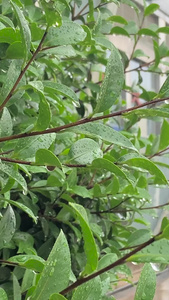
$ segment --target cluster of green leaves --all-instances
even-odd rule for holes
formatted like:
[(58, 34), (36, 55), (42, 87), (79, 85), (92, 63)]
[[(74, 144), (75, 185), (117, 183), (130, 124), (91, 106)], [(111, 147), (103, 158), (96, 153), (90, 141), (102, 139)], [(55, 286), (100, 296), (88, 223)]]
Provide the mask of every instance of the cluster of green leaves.
[[(166, 150), (169, 145), (168, 128), (169, 104), (161, 101), (169, 97), (168, 77), (158, 93), (145, 90), (142, 84), (141, 74), (144, 70), (141, 64), (137, 69), (139, 81), (135, 84), (143, 91), (140, 97), (146, 101), (146, 105), (154, 99), (163, 103), (159, 107), (125, 110), (125, 101), (121, 97), (121, 90), (135, 92), (135, 87), (125, 86), (125, 73), (132, 59), (145, 56), (142, 50), (137, 48), (137, 44), (142, 35), (151, 36), (154, 47), (155, 58), (146, 65), (148, 72), (161, 72), (162, 58), (169, 56), (169, 49), (164, 43), (160, 44), (159, 33), (169, 33), (167, 27), (159, 28), (155, 26), (143, 29), (144, 19), (160, 7), (156, 4), (144, 5), (142, 14), (134, 1), (125, 0), (101, 1), (62, 0), (58, 1), (10, 0), (1, 0), (0, 5), (0, 112), (0, 183), (1, 187), (0, 198), (0, 250), (2, 266), (0, 268), (0, 299), (65, 300), (108, 299), (107, 292), (113, 289), (113, 282), (118, 282), (120, 274), (124, 274), (127, 281), (131, 272), (125, 261), (146, 263), (134, 299), (153, 299), (155, 288), (155, 274), (150, 266), (149, 262), (168, 264), (168, 219), (163, 219), (161, 235), (153, 239), (149, 224), (141, 212), (152, 213), (150, 196), (148, 186), (167, 186), (169, 182), (160, 168), (169, 166), (155, 159)], [(107, 38), (108, 34), (125, 35), (135, 40), (131, 58), (116, 48)], [(142, 118), (162, 122), (160, 136), (151, 135), (147, 140), (141, 136), (141, 130), (134, 125)], [(142, 20), (137, 24), (113, 13), (111, 3), (117, 6), (128, 5), (134, 8), (137, 17), (142, 16)], [(139, 230), (133, 226), (134, 221), (145, 227)], [(112, 126), (123, 124), (123, 130), (117, 131)], [(136, 249), (126, 260), (129, 249)], [(97, 74), (96, 81), (93, 74)]]

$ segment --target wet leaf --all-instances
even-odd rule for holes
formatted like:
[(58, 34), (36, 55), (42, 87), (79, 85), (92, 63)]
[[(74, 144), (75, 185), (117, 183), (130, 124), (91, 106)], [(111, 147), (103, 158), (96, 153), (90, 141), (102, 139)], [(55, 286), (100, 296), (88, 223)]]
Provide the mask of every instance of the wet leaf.
[(1, 220), (0, 221), (0, 249), (4, 248), (11, 240), (15, 232), (16, 226), (16, 221), (14, 212), (11, 206), (9, 205)]
[(145, 264), (142, 270), (137, 287), (136, 292), (134, 299), (135, 300), (142, 300), (140, 299), (149, 300), (153, 300), (154, 298), (156, 287), (156, 276), (155, 272), (152, 268), (150, 264)]

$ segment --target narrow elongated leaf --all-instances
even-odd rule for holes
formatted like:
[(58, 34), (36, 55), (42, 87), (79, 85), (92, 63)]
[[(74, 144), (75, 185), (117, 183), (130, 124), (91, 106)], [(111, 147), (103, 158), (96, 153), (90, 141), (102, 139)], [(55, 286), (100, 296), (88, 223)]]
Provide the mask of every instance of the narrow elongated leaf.
[(84, 242), (84, 248), (87, 259), (85, 269), (83, 272), (84, 275), (92, 273), (95, 269), (96, 270), (98, 262), (98, 257), (97, 250), (94, 238), (91, 230), (89, 226), (87, 215), (85, 210), (84, 207), (78, 204), (72, 203), (69, 204), (72, 206), (75, 211), (79, 220), (82, 230)]
[(143, 35), (155, 37), (158, 37), (157, 33), (154, 32), (154, 31), (147, 28), (143, 28), (139, 30), (138, 33), (139, 35)]
[(140, 299), (149, 300), (153, 300), (154, 298), (155, 291), (156, 287), (156, 276), (155, 272), (152, 268), (150, 264), (145, 264), (142, 270), (137, 287), (136, 292), (134, 299), (135, 300), (142, 300)]
[(61, 231), (50, 253), (45, 266), (42, 272), (39, 280), (35, 290), (31, 298), (33, 300), (44, 300), (49, 299), (50, 295), (54, 293), (58, 293), (62, 290), (67, 287), (69, 280), (71, 267), (70, 254), (68, 244), (66, 239), (62, 231)]
[(36, 158), (36, 163), (42, 165), (55, 166), (61, 168), (61, 164), (58, 158), (50, 151), (46, 149), (39, 149), (36, 153), (35, 160)]
[(4, 173), (10, 177), (11, 177), (20, 185), (21, 185), (24, 191), (27, 192), (27, 186), (26, 182), (24, 178), (18, 171), (18, 169), (16, 165), (8, 164), (7, 164), (0, 162), (0, 171)]
[(63, 56), (70, 57), (74, 56), (74, 58), (77, 54), (74, 48), (70, 45), (65, 46), (65, 45), (63, 46), (59, 46), (55, 48), (47, 49), (45, 50), (44, 48), (43, 53), (49, 54), (53, 54), (60, 57), (60, 56), (65, 57)]
[(14, 296), (14, 300), (21, 300), (21, 289), (17, 278), (13, 273), (13, 288)]
[(1, 137), (5, 136), (9, 136), (12, 135), (12, 127), (13, 129), (12, 119), (10, 114), (7, 108), (5, 107), (3, 110), (3, 111), (0, 121), (0, 135)]
[(169, 245), (169, 240), (165, 239), (161, 239), (157, 241), (156, 241), (152, 244), (148, 246), (141, 251), (127, 259), (127, 261), (131, 261), (140, 263), (144, 263), (147, 262), (147, 263), (151, 262), (158, 263), (162, 263), (169, 264), (169, 253), (168, 249)]
[(33, 219), (36, 224), (37, 222), (37, 218), (33, 213), (30, 208), (29, 208), (23, 204), (19, 202), (3, 198), (0, 198), (1, 199), (7, 202), (12, 205), (16, 206), (17, 207), (26, 213)]
[(0, 102), (0, 104), (4, 101), (7, 96), (15, 83), (21, 71), (21, 67), (23, 62), (22, 60), (13, 60), (10, 65), (10, 66), (6, 75), (6, 79), (1, 89)]
[(126, 113), (123, 115), (126, 117), (133, 115), (138, 115), (140, 119), (141, 118), (145, 118), (156, 117), (156, 116), (169, 118), (169, 109), (167, 108), (155, 108), (151, 109), (139, 109), (132, 112)]
[(123, 65), (118, 50), (113, 46), (110, 57), (109, 57), (107, 65), (104, 79), (102, 84), (101, 87), (98, 99), (97, 98), (97, 103), (96, 107), (94, 111), (95, 113), (102, 112), (106, 110), (112, 106), (120, 94), (121, 91), (124, 83), (124, 74)]
[(10, 18), (7, 17), (1, 14), (0, 17), (0, 21), (6, 25), (8, 25), (14, 29), (14, 25)]
[(35, 126), (35, 130), (44, 130), (49, 127), (51, 116), (50, 106), (48, 102), (47, 102), (45, 98), (41, 93), (39, 108), (39, 112), (37, 122)]
[(75, 162), (79, 164), (90, 164), (95, 158), (102, 157), (103, 155), (102, 151), (100, 148), (99, 144), (94, 141), (93, 140), (88, 138), (84, 138), (77, 141), (71, 146), (69, 154), (72, 162), (72, 160)]
[(159, 150), (162, 150), (166, 148), (169, 144), (169, 134), (168, 136), (169, 128), (169, 123), (164, 119), (161, 129), (160, 137)]
[(117, 23), (123, 24), (127, 25), (128, 23), (126, 19), (121, 16), (115, 15), (110, 17), (106, 20), (109, 21), (111, 21)]
[(147, 16), (154, 13), (156, 10), (160, 8), (161, 7), (157, 4), (151, 3), (153, 4), (151, 4), (145, 8), (144, 15), (145, 16)]
[(44, 88), (45, 92), (49, 93), (58, 94), (62, 95), (72, 100), (75, 105), (78, 105), (78, 98), (74, 91), (70, 88), (67, 86), (63, 84), (53, 82), (49, 81), (44, 81), (43, 84), (44, 84)]
[(53, 134), (47, 134), (42, 137), (41, 136), (31, 137), (20, 139), (16, 145), (14, 152), (15, 157), (17, 157), (21, 159), (31, 158), (35, 156), (36, 151), (39, 149), (48, 149), (55, 139), (55, 133), (51, 133)]
[(94, 160), (92, 164), (93, 167), (98, 168), (105, 169), (111, 172), (117, 176), (118, 178), (119, 176), (125, 179), (131, 183), (128, 178), (126, 174), (117, 166), (110, 161), (106, 159), (102, 158), (98, 158)]
[(128, 165), (131, 166), (139, 167), (140, 168), (146, 170), (150, 172), (150, 174), (155, 175), (156, 178), (162, 183), (168, 184), (168, 182), (165, 176), (159, 168), (151, 161), (144, 157), (135, 157), (137, 158), (133, 158), (123, 161), (123, 163)]
[(114, 26), (111, 30), (111, 32), (109, 33), (113, 34), (122, 35), (130, 37), (129, 33), (123, 28), (118, 26)]
[(31, 41), (31, 33), (27, 22), (21, 10), (16, 4), (12, 2), (11, 4), (12, 4), (20, 29), (22, 38), (22, 45), (24, 49), (25, 57), (25, 61), (26, 61), (29, 54)]
[(0, 249), (4, 248), (11, 240), (14, 234), (16, 226), (16, 221), (14, 212), (11, 206), (9, 205), (5, 213), (0, 221)]
[(0, 299), (3, 300), (8, 300), (8, 297), (4, 289), (0, 287)]
[(83, 300), (87, 300), (91, 299), (94, 300), (98, 300), (102, 299), (102, 292), (101, 281), (99, 277), (97, 277), (78, 287), (75, 291), (71, 300), (79, 300), (79, 299)]
[(158, 28), (157, 33), (162, 33), (169, 34), (169, 29), (166, 25), (166, 27), (162, 27)]
[(65, 21), (62, 25), (62, 26), (57, 28), (55, 27), (50, 27), (46, 38), (46, 44), (51, 46), (54, 45), (54, 46), (76, 44), (84, 40), (86, 36), (86, 34), (82, 27), (76, 23), (69, 21)]
[(71, 129), (71, 131), (78, 133), (86, 134), (86, 135), (91, 137), (103, 139), (101, 140), (112, 143), (116, 145), (136, 151), (138, 151), (130, 141), (129, 139), (128, 139), (119, 132), (115, 130), (111, 127), (101, 123), (88, 123), (90, 124), (85, 124), (77, 126)]

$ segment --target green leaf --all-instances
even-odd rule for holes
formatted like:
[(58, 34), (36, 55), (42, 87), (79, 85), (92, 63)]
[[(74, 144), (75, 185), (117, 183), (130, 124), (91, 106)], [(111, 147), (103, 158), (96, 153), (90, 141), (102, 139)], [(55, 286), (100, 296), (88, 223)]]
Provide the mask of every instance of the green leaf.
[(44, 47), (44, 51), (42, 48), (43, 53), (50, 54), (48, 55), (52, 54), (58, 56), (74, 57), (77, 56), (77, 53), (74, 48), (70, 45), (65, 45), (67, 46), (63, 45), (65, 46), (59, 46), (55, 48), (46, 49), (46, 51)]
[(113, 34), (122, 35), (130, 37), (129, 33), (123, 28), (118, 26), (116, 26), (112, 28), (110, 33)]
[(100, 123), (87, 123), (89, 124), (78, 125), (70, 130), (76, 133), (81, 133), (93, 138), (98, 138), (102, 140), (107, 142), (112, 143), (121, 147), (127, 148), (132, 150), (137, 151), (137, 150), (134, 146), (130, 141), (129, 139), (128, 139), (123, 135), (119, 132), (115, 130), (111, 127), (107, 125)]
[(95, 21), (94, 16), (94, 5), (93, 0), (88, 0), (89, 10), (89, 12), (87, 16), (87, 20), (88, 22), (92, 22)]
[(117, 166), (110, 161), (106, 159), (102, 158), (98, 158), (96, 159), (92, 162), (92, 166), (95, 168), (98, 168), (105, 169), (111, 172), (117, 176), (118, 178), (119, 176), (128, 181), (131, 183), (126, 174)]
[(6, 58), (11, 59), (20, 59), (24, 58), (24, 50), (22, 46), (22, 42), (18, 41), (17, 41), (13, 43), (8, 47), (8, 48), (6, 52)]
[(167, 108), (154, 108), (152, 109), (139, 109), (132, 112), (126, 113), (123, 115), (126, 117), (128, 117), (132, 115), (138, 115), (140, 119), (141, 118), (147, 118), (160, 116), (158, 117), (164, 117), (169, 118), (169, 109)]
[(12, 205), (16, 206), (17, 207), (29, 215), (29, 217), (30, 217), (35, 221), (33, 222), (37, 223), (37, 218), (33, 213), (30, 208), (29, 208), (23, 204), (17, 201), (15, 201), (8, 199), (4, 198), (0, 198), (0, 200), (3, 200), (7, 202)]
[(160, 5), (152, 3), (153, 4), (151, 4), (145, 8), (144, 15), (145, 16), (149, 16), (149, 15), (154, 13), (154, 12), (160, 8)]
[(55, 27), (50, 27), (44, 44), (52, 46), (67, 45), (76, 44), (84, 40), (86, 36), (86, 34), (82, 27), (76, 23), (70, 21), (67, 21), (63, 22), (62, 26), (57, 28)]
[(152, 268), (150, 264), (145, 264), (142, 270), (137, 287), (135, 295), (134, 300), (142, 300), (140, 299), (149, 300), (153, 300), (154, 298), (156, 287), (156, 276), (155, 272)]
[(17, 165), (7, 164), (0, 162), (0, 171), (4, 173), (10, 177), (11, 177), (20, 185), (21, 185), (25, 193), (27, 192), (27, 184), (24, 178), (18, 171)]
[(21, 289), (17, 278), (13, 273), (12, 277), (13, 275), (13, 284), (14, 298), (12, 299), (17, 300), (21, 300)]
[(8, 297), (4, 289), (0, 287), (0, 299), (3, 300), (8, 300)]
[(102, 112), (106, 110), (112, 106), (120, 94), (121, 91), (124, 83), (124, 74), (123, 65), (118, 51), (114, 46), (113, 48), (110, 57), (109, 57), (107, 65), (104, 79), (102, 83), (99, 95), (97, 100), (96, 109), (95, 107), (94, 113)]
[(51, 118), (51, 114), (50, 107), (49, 103), (48, 103), (42, 93), (40, 97), (39, 112), (37, 122), (35, 126), (35, 130), (40, 131), (44, 130), (49, 127), (50, 122)]
[(153, 31), (147, 28), (143, 28), (138, 31), (138, 35), (143, 35), (155, 37), (158, 37), (158, 35)]
[(11, 28), (4, 28), (0, 30), (0, 43), (6, 43), (11, 44), (17, 41), (20, 41), (21, 39), (20, 34), (18, 30), (15, 30)]
[(21, 10), (15, 3), (11, 3), (15, 13), (18, 23), (18, 24), (20, 28), (22, 40), (22, 46), (24, 50), (25, 61), (25, 63), (27, 59), (30, 51), (31, 39), (31, 33), (27, 22)]
[(88, 138), (84, 138), (77, 141), (72, 145), (69, 152), (69, 156), (71, 160), (72, 161), (79, 164), (91, 164), (94, 159), (103, 156), (102, 150), (100, 148), (99, 144), (94, 141), (93, 140)]
[(7, 108), (5, 107), (4, 107), (2, 115), (0, 121), (0, 135), (1, 137), (5, 136), (9, 136), (12, 135), (12, 131), (13, 125), (11, 116)]
[(14, 29), (14, 25), (10, 18), (7, 17), (2, 14), (0, 16), (0, 22), (5, 23), (3, 24), (8, 25)]
[(49, 299), (50, 295), (54, 293), (58, 293), (68, 286), (69, 279), (70, 275), (71, 265), (69, 247), (66, 239), (62, 231), (61, 231), (52, 249), (46, 262), (46, 264), (42, 272), (39, 280), (35, 290), (31, 298), (31, 300), (44, 300)]
[(135, 231), (130, 235), (130, 236), (127, 242), (127, 245), (130, 246), (135, 246), (143, 243), (147, 241), (151, 238), (151, 234), (149, 230), (145, 229), (140, 229)]
[(168, 182), (165, 176), (157, 166), (151, 161), (144, 157), (134, 157), (136, 158), (127, 159), (125, 160), (124, 158), (123, 164), (126, 164), (130, 166), (138, 167), (144, 170), (146, 170), (150, 172), (150, 174), (155, 175), (156, 178), (163, 184), (168, 184)]
[(48, 1), (41, 0), (41, 1), (40, 5), (41, 4), (44, 10), (46, 19), (48, 26), (57, 25), (57, 26), (61, 26), (62, 22), (62, 16), (60, 14), (51, 2), (46, 2)]
[(169, 124), (164, 118), (163, 123), (161, 129), (160, 137), (159, 150), (162, 150), (166, 148), (169, 144), (169, 134), (168, 136), (169, 128)]
[(10, 91), (15, 83), (21, 71), (21, 67), (23, 62), (22, 60), (13, 60), (11, 63), (5, 78), (6, 78), (4, 83), (1, 89), (0, 101), (0, 105), (3, 102), (8, 95)]
[(71, 300), (90, 300), (88, 299), (95, 300), (101, 300), (102, 298), (102, 292), (101, 281), (99, 277), (97, 277), (93, 279), (82, 285), (78, 287), (77, 288), (73, 294), (73, 296)]
[(51, 166), (55, 166), (61, 168), (62, 166), (58, 158), (50, 151), (46, 149), (39, 149), (36, 153), (35, 158), (36, 164)]
[(163, 231), (165, 228), (166, 227), (169, 225), (169, 219), (166, 217), (164, 217), (161, 224), (161, 230), (159, 231)]
[(64, 296), (56, 293), (51, 295), (49, 300), (67, 300)]
[(169, 97), (169, 77), (168, 75), (159, 92), (160, 99), (161, 98), (165, 98)]
[(135, 8), (134, 9), (137, 14), (137, 16), (140, 12), (140, 10), (136, 4), (136, 3), (130, 0), (121, 0), (121, 3), (123, 3), (130, 6), (131, 8)]
[(42, 272), (43, 269), (45, 264), (45, 260), (42, 258), (36, 255), (18, 255), (11, 257), (7, 260), (11, 262), (17, 263), (22, 267), (33, 270), (37, 272)]
[(169, 27), (162, 27), (158, 28), (159, 29), (155, 32), (159, 33), (162, 33), (169, 34)]
[(127, 261), (130, 261), (140, 263), (150, 262), (159, 263), (164, 263), (169, 264), (169, 254), (168, 250), (169, 244), (169, 240), (165, 239), (161, 239), (154, 242), (154, 243), (146, 247), (141, 251), (127, 259)]
[(0, 249), (4, 248), (11, 240), (15, 232), (16, 226), (16, 221), (14, 212), (11, 206), (9, 205), (2, 218), (0, 221)]
[(72, 89), (67, 86), (63, 84), (53, 82), (49, 81), (43, 81), (44, 86), (44, 90), (46, 93), (59, 94), (64, 96), (72, 100), (76, 107), (77, 105), (78, 107), (79, 102), (78, 98), (76, 94)]
[(25, 159), (34, 157), (37, 150), (40, 149), (44, 149), (42, 148), (48, 149), (55, 139), (55, 133), (51, 133), (53, 134), (47, 134), (42, 136), (30, 137), (24, 138), (19, 140), (16, 145), (14, 152), (15, 157), (17, 157), (21, 159)]
[(91, 230), (89, 224), (86, 212), (83, 206), (73, 203), (69, 203), (70, 205), (75, 211), (77, 215), (78, 220), (79, 220), (83, 235), (84, 243), (84, 248), (87, 259), (87, 260), (84, 272), (83, 270), (83, 275), (86, 275), (91, 273), (95, 270), (96, 270), (98, 262), (98, 257), (97, 250), (94, 238)]
[(140, 49), (136, 49), (138, 50), (135, 50), (133, 55), (132, 58), (143, 57), (149, 57)]
[(126, 19), (121, 16), (115, 15), (114, 16), (110, 16), (107, 20), (107, 21), (111, 21), (117, 23), (123, 24), (127, 25), (128, 23)]

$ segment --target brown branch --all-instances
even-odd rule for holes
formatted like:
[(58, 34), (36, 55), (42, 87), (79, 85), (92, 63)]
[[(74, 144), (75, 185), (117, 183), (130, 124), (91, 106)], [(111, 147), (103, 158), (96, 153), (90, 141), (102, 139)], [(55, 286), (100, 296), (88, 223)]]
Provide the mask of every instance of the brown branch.
[[(72, 17), (72, 21), (76, 20), (77, 19), (81, 16), (83, 16), (81, 14), (88, 6), (88, 2), (80, 11), (77, 15)], [(88, 13), (88, 12), (87, 11), (87, 13)], [(85, 14), (86, 14), (86, 13), (85, 12)]]
[(73, 290), (79, 286), (100, 275), (108, 271), (117, 266), (125, 263), (127, 259), (136, 253), (140, 251), (149, 245), (153, 243), (157, 239), (155, 238), (161, 234), (161, 231), (159, 234), (153, 237), (146, 242), (140, 245), (129, 253), (125, 255), (119, 259), (115, 262), (111, 264), (106, 267), (101, 269), (90, 275), (86, 277), (79, 279), (71, 285), (65, 289), (60, 292), (60, 294), (64, 295)]
[(169, 147), (165, 148), (165, 149), (158, 152), (150, 156), (149, 155), (149, 159), (150, 159), (156, 156), (160, 156), (162, 154), (166, 151), (169, 150)]
[(0, 264), (4, 264), (14, 266), (19, 266), (19, 263), (17, 263), (5, 260), (0, 259)]
[(43, 36), (36, 50), (33, 54), (31, 58), (28, 62), (24, 68), (20, 73), (20, 74), (17, 79), (14, 85), (4, 101), (0, 106), (0, 112), (3, 109), (12, 96), (15, 90), (22, 78), (25, 73), (32, 62), (33, 61), (40, 50), (45, 38), (47, 34), (47, 31), (45, 31)]
[(46, 130), (42, 131), (36, 131), (28, 133), (23, 133), (5, 137), (0, 138), (0, 142), (23, 138), (40, 135), (51, 133), (56, 133), (69, 128), (77, 126), (83, 124), (90, 123), (96, 121), (105, 119), (117, 116), (120, 116), (128, 112), (130, 112), (143, 107), (162, 102), (169, 99), (169, 97), (165, 97), (167, 98), (160, 99), (156, 99), (130, 108), (122, 110), (106, 115), (99, 116), (97, 117), (81, 119), (81, 120), (67, 124), (54, 128), (50, 128)]

